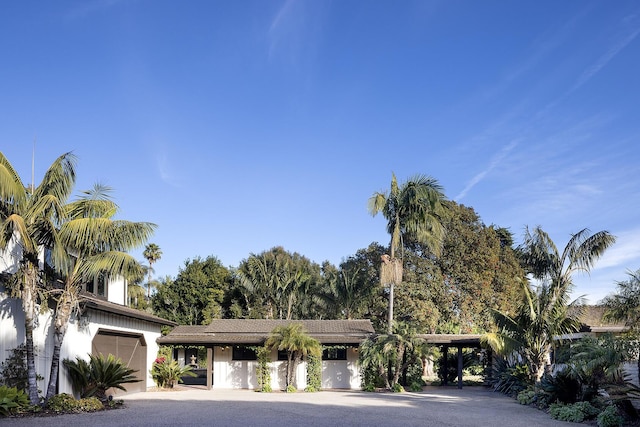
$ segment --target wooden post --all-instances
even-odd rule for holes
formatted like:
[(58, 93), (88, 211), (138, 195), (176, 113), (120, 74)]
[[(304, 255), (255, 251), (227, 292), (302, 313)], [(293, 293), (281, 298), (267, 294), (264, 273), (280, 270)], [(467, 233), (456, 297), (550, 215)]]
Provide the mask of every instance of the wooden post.
[(462, 345), (458, 346), (458, 361), (457, 365), (458, 383), (458, 389), (462, 389), (463, 383), (462, 377), (463, 375), (463, 358)]
[(443, 385), (446, 386), (448, 385), (448, 351), (449, 347), (447, 345), (443, 345), (443, 352), (442, 350), (443, 356)]
[(206, 374), (207, 378), (206, 382), (206, 386), (208, 390), (211, 390), (213, 385), (213, 347), (208, 345), (207, 350), (207, 372)]

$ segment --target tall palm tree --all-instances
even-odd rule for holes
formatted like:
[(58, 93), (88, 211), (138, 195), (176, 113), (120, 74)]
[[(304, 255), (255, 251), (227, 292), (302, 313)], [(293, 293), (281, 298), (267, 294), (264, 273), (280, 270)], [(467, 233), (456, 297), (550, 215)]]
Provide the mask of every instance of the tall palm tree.
[[(381, 212), (387, 220), (387, 231), (391, 235), (390, 250), (390, 258), (384, 260), (382, 279), (385, 285), (389, 285), (389, 306), (388, 333), (391, 334), (393, 329), (393, 295), (394, 285), (398, 285), (402, 279), (402, 252), (400, 258), (396, 260), (396, 251), (402, 249), (405, 236), (410, 237), (423, 244), (436, 256), (440, 254), (444, 230), (439, 219), (446, 199), (442, 187), (435, 178), (422, 175), (416, 175), (399, 186), (395, 174), (392, 174), (391, 187), (389, 193), (383, 192), (377, 192), (369, 199), (368, 208), (370, 213), (374, 216)], [(392, 270), (392, 274), (386, 275), (384, 270)]]
[(75, 157), (70, 153), (66, 153), (57, 158), (47, 170), (40, 184), (35, 188), (33, 184), (30, 188), (25, 187), (17, 173), (5, 156), (0, 152), (0, 248), (4, 250), (15, 244), (16, 252), (20, 258), (18, 271), (13, 275), (16, 286), (12, 295), (20, 298), (25, 316), (25, 326), (29, 398), (34, 405), (39, 403), (36, 375), (33, 337), (34, 323), (38, 315), (38, 302), (46, 303), (46, 298), (40, 296), (43, 286), (43, 282), (39, 266), (41, 253), (44, 248), (52, 251), (54, 255), (58, 255), (65, 250), (58, 243), (57, 228), (65, 219), (66, 212), (64, 206), (75, 184)]
[(147, 298), (149, 301), (151, 297), (150, 292), (152, 285), (151, 279), (153, 270), (153, 264), (161, 259), (162, 253), (161, 249), (157, 244), (153, 243), (147, 244), (143, 253), (143, 257), (148, 261), (149, 265), (148, 273)]
[[(603, 302), (606, 308), (605, 315), (606, 319), (617, 321), (623, 321), (629, 329), (631, 335), (635, 335), (635, 339), (637, 342), (637, 335), (640, 331), (640, 269), (634, 272), (631, 271), (627, 273), (629, 277), (628, 279), (617, 283), (617, 289), (616, 293), (606, 297)], [(640, 355), (639, 353), (638, 364), (638, 377), (640, 381)]]
[(51, 365), (51, 371), (46, 396), (47, 400), (55, 394), (60, 358), (60, 349), (72, 314), (77, 311), (79, 303), (82, 299), (81, 292), (83, 284), (99, 278), (112, 278), (121, 277), (128, 279), (140, 277), (143, 268), (127, 251), (143, 245), (152, 234), (156, 225), (144, 222), (134, 222), (113, 219), (119, 208), (111, 199), (109, 187), (96, 185), (93, 189), (85, 192), (76, 200), (65, 206), (66, 215), (59, 231), (59, 242), (66, 252), (63, 256), (54, 258), (54, 266), (62, 278), (63, 286), (57, 293), (57, 301), (53, 323), (54, 328), (53, 339), (54, 344)]
[(291, 323), (289, 324), (276, 327), (271, 333), (265, 343), (265, 347), (269, 349), (275, 349), (287, 352), (286, 379), (285, 387), (294, 386), (296, 379), (296, 368), (303, 358), (310, 354), (317, 356), (322, 355), (322, 348), (319, 342), (307, 334), (301, 323)]
[(571, 292), (573, 288), (573, 274), (580, 271), (588, 273), (607, 248), (615, 242), (615, 237), (605, 230), (591, 235), (588, 229), (584, 229), (573, 235), (561, 253), (547, 233), (537, 226), (534, 230), (526, 229), (523, 243), (519, 248), (523, 267), (537, 282), (536, 286), (526, 282), (522, 283), (522, 302), (515, 315), (494, 311), (494, 319), (498, 328), (496, 332), (486, 334), (483, 339), (499, 354), (508, 355), (515, 351), (524, 359), (529, 367), (532, 382), (539, 382), (546, 369), (551, 364), (550, 354), (559, 336), (578, 331), (580, 324), (582, 297), (571, 301)]

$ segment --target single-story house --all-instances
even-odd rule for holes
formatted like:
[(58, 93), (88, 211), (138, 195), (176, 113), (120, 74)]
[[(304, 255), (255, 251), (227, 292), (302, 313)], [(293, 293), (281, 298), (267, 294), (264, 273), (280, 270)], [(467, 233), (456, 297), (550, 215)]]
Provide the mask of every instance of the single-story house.
[[(144, 391), (155, 385), (149, 371), (157, 355), (159, 346), (156, 341), (161, 335), (162, 325), (175, 326), (173, 322), (126, 306), (128, 283), (122, 279), (85, 283), (79, 311), (71, 320), (61, 348), (61, 360), (68, 359), (74, 360), (79, 356), (88, 360), (88, 354), (110, 353), (122, 359), (129, 367), (137, 370), (136, 376), (142, 381), (123, 385), (130, 392)], [(25, 342), (25, 317), (20, 300), (10, 297), (4, 284), (0, 280), (0, 363), (11, 355), (9, 352)], [(53, 347), (53, 311), (47, 310), (38, 316), (34, 333), (34, 346), (36, 353), (36, 373), (43, 378), (38, 383), (38, 389), (45, 391), (49, 377)], [(20, 253), (15, 245), (0, 253), (0, 274), (5, 277), (16, 272)], [(59, 366), (58, 393), (72, 393), (71, 383), (64, 366)], [(119, 390), (114, 390), (114, 394), (124, 394)]]
[[(178, 326), (167, 335), (157, 339), (158, 344), (177, 346), (174, 356), (182, 365), (197, 364), (195, 346), (207, 347), (205, 382), (208, 388), (237, 388), (254, 389), (258, 386), (256, 372), (258, 363), (252, 347), (262, 346), (271, 333), (276, 327), (293, 323), (301, 323), (307, 334), (320, 342), (324, 348), (322, 364), (322, 389), (358, 389), (361, 385), (360, 371), (358, 364), (358, 346), (367, 338), (375, 334), (370, 320), (269, 320), (247, 319), (217, 319), (207, 326)], [(273, 350), (271, 357), (271, 385), (274, 390), (284, 389), (286, 354)], [(306, 386), (306, 363), (302, 361), (296, 372), (296, 387), (303, 390)]]

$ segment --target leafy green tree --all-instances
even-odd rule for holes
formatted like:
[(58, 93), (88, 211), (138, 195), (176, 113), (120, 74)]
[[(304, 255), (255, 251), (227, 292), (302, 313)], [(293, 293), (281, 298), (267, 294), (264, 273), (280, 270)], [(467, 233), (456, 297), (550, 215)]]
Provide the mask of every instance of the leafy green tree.
[(225, 313), (224, 300), (225, 293), (232, 286), (233, 280), (231, 273), (216, 257), (210, 256), (203, 260), (199, 257), (192, 260), (187, 260), (174, 281), (165, 280), (152, 297), (152, 306), (155, 314), (167, 319), (172, 320), (181, 325), (197, 325), (208, 324), (213, 318), (223, 318)]
[(421, 363), (422, 356), (428, 352), (428, 347), (423, 339), (418, 337), (408, 324), (399, 321), (395, 334), (382, 334), (366, 340), (361, 344), (360, 361), (364, 370), (374, 370), (383, 381), (385, 386), (389, 390), (399, 390), (399, 381), (402, 373), (411, 365), (415, 363)]
[(58, 232), (58, 244), (65, 249), (65, 253), (56, 255), (53, 260), (54, 267), (62, 279), (63, 287), (54, 289), (53, 295), (56, 299), (53, 323), (53, 348), (50, 376), (46, 394), (47, 401), (56, 393), (61, 348), (72, 314), (77, 311), (79, 303), (82, 299), (80, 292), (85, 283), (104, 278), (108, 280), (119, 277), (126, 279), (140, 277), (142, 273), (142, 267), (127, 251), (140, 246), (152, 235), (156, 225), (145, 222), (135, 222), (113, 219), (119, 209), (110, 196), (110, 188), (97, 184), (92, 190), (86, 191), (76, 200), (65, 206), (65, 219)]
[[(396, 261), (396, 251), (403, 247), (403, 238), (410, 236), (415, 240), (422, 243), (431, 250), (434, 255), (439, 255), (444, 234), (444, 229), (440, 222), (445, 197), (441, 185), (433, 178), (418, 174), (399, 186), (395, 174), (392, 174), (391, 188), (389, 192), (376, 192), (369, 200), (369, 212), (374, 216), (381, 212), (387, 221), (387, 230), (391, 236), (390, 251), (390, 258), (386, 260), (383, 270), (383, 285), (389, 285), (389, 301), (388, 334), (392, 334), (393, 326), (393, 297), (394, 285), (398, 285), (402, 280), (402, 252), (400, 259)], [(388, 267), (393, 273), (389, 275), (385, 274), (384, 270)]]
[(605, 230), (591, 235), (588, 230), (584, 229), (573, 235), (561, 253), (547, 233), (537, 226), (533, 231), (527, 228), (523, 244), (519, 247), (523, 267), (539, 282), (534, 286), (522, 281), (522, 297), (521, 304), (515, 314), (494, 311), (494, 320), (497, 326), (497, 331), (486, 334), (483, 339), (499, 354), (506, 355), (516, 351), (528, 365), (532, 382), (538, 383), (551, 361), (550, 356), (555, 338), (579, 330), (581, 298), (570, 302), (570, 295), (573, 285), (572, 275), (578, 271), (588, 272), (604, 251), (614, 243), (615, 238)]
[(20, 257), (18, 271), (13, 274), (14, 285), (12, 295), (20, 298), (25, 316), (25, 332), (26, 338), (29, 400), (35, 405), (39, 403), (35, 364), (33, 336), (34, 324), (39, 312), (38, 303), (46, 303), (46, 297), (42, 296), (43, 283), (42, 274), (39, 268), (41, 250), (48, 247), (54, 254), (65, 251), (58, 243), (57, 226), (64, 221), (65, 215), (64, 206), (75, 184), (75, 157), (70, 153), (66, 153), (57, 158), (49, 168), (38, 186), (25, 187), (17, 173), (5, 156), (0, 152), (0, 249), (5, 250), (14, 243), (18, 248), (16, 252)]
[[(640, 269), (634, 272), (628, 272), (628, 280), (617, 282), (617, 289), (615, 293), (606, 297), (603, 302), (606, 308), (605, 315), (605, 319), (624, 322), (629, 329), (625, 336), (630, 343), (638, 343), (638, 338), (640, 334)], [(638, 356), (638, 378), (640, 381), (640, 352), (636, 347), (635, 351)]]
[(489, 330), (492, 309), (513, 313), (515, 308), (520, 304), (520, 287), (517, 283), (525, 278), (525, 273), (519, 264), (516, 252), (509, 244), (512, 239), (508, 230), (502, 229), (499, 234), (494, 227), (487, 227), (472, 208), (447, 201), (448, 208), (442, 217), (442, 223), (447, 230), (441, 256), (436, 260), (443, 280), (444, 289), (440, 289), (434, 284), (434, 291), (439, 292), (441, 301), (436, 303), (443, 312), (442, 317), (446, 324), (455, 325), (456, 332), (469, 333), (477, 333)]
[(161, 249), (157, 244), (153, 243), (147, 244), (143, 253), (143, 257), (147, 260), (149, 264), (148, 271), (147, 294), (147, 299), (151, 299), (151, 290), (153, 283), (151, 279), (153, 271), (153, 264), (161, 259), (162, 253)]
[(246, 317), (255, 318), (280, 319), (309, 318), (314, 316), (315, 299), (319, 293), (319, 284), (321, 283), (320, 266), (297, 253), (289, 253), (281, 247), (276, 247), (258, 254), (251, 254), (247, 259), (242, 261), (236, 273), (239, 279), (238, 291), (242, 296), (243, 303), (246, 309)]
[(288, 323), (290, 324), (276, 327), (271, 333), (265, 343), (265, 347), (272, 350), (274, 349), (287, 352), (285, 384), (287, 391), (291, 386), (295, 387), (296, 379), (296, 368), (306, 355), (311, 355), (320, 356), (322, 352), (322, 348), (319, 342), (307, 334), (301, 323)]

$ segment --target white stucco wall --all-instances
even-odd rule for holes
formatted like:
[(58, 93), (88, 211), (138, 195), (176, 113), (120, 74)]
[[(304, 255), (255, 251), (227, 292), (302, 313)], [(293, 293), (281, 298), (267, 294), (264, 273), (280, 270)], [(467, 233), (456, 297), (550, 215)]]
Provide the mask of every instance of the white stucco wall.
[[(61, 361), (66, 358), (74, 360), (78, 356), (87, 359), (92, 350), (92, 340), (100, 328), (112, 331), (120, 331), (144, 335), (147, 348), (147, 372), (144, 373), (147, 387), (153, 387), (154, 383), (148, 371), (157, 355), (158, 347), (156, 340), (161, 334), (159, 325), (152, 323), (97, 311), (89, 311), (89, 317), (79, 322), (74, 317), (70, 323), (61, 348)], [(10, 356), (10, 351), (24, 342), (25, 333), (24, 316), (20, 300), (9, 298), (4, 288), (0, 287), (0, 363)], [(53, 346), (51, 319), (51, 311), (40, 315), (34, 333), (34, 345), (36, 352), (36, 373), (45, 378), (37, 383), (41, 393), (45, 392), (49, 376)], [(60, 365), (59, 392), (72, 393), (71, 385), (67, 377), (65, 368)]]
[[(93, 310), (88, 312), (88, 324), (86, 319), (78, 320), (74, 318), (70, 324), (61, 349), (61, 359), (74, 359), (78, 356), (87, 359), (92, 350), (92, 341), (100, 329), (112, 331), (118, 331), (143, 335), (147, 347), (146, 363), (147, 367), (144, 376), (146, 380), (146, 388), (153, 387), (155, 384), (149, 372), (153, 363), (157, 356), (159, 345), (155, 342), (161, 335), (159, 325), (144, 321)], [(60, 377), (59, 388), (60, 392), (71, 393), (71, 385), (66, 376)], [(118, 390), (114, 390), (114, 394), (123, 394)]]
[[(213, 352), (213, 388), (222, 389), (254, 389), (258, 386), (256, 372), (258, 361), (232, 361), (232, 351), (230, 347), (225, 348), (216, 346)], [(362, 386), (358, 365), (358, 354), (356, 349), (348, 348), (346, 361), (322, 361), (322, 388), (333, 389), (358, 389)], [(285, 390), (286, 366), (286, 361), (277, 361), (277, 351), (272, 351), (270, 367), (271, 371), (271, 385), (273, 390)], [(300, 391), (307, 386), (306, 375), (306, 362), (302, 361), (298, 366), (296, 372), (296, 386)]]

